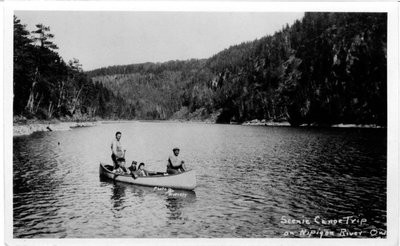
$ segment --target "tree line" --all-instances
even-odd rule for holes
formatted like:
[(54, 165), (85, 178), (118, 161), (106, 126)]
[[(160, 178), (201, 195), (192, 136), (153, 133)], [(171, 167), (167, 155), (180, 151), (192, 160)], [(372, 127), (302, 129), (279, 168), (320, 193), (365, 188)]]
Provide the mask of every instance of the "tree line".
[(116, 95), (100, 83), (94, 83), (83, 71), (78, 59), (74, 59), (67, 62), (64, 61), (57, 52), (58, 46), (51, 40), (55, 37), (50, 32), (50, 27), (40, 24), (36, 24), (36, 30), (29, 32), (26, 27), (17, 16), (14, 16), (14, 50), (13, 91), (14, 95), (13, 106), (13, 112), (15, 116), (20, 115), (29, 118), (45, 119), (62, 118), (79, 120), (90, 119), (100, 117), (105, 119), (112, 118), (134, 118), (134, 108), (123, 98)]
[(41, 24), (30, 34), (15, 16), (14, 21), (14, 114), (34, 115), (46, 118), (83, 115), (98, 116), (104, 118), (168, 119), (178, 117), (186, 119), (197, 118), (207, 119), (217, 114), (216, 121), (221, 123), (242, 122), (255, 119), (273, 121), (288, 121), (295, 126), (302, 124), (319, 125), (329, 125), (341, 123), (387, 125), (387, 59), (386, 55), (387, 37), (387, 13), (305, 13), (304, 17), (274, 33), (256, 40), (234, 45), (207, 59), (196, 59), (158, 63), (149, 63), (115, 66), (84, 72), (77, 59), (65, 63), (56, 52), (57, 46), (51, 41), (53, 37), (48, 27)]
[(172, 61), (165, 63), (149, 63), (124, 66), (116, 66), (94, 70), (86, 73), (94, 80), (117, 92), (135, 106), (137, 118), (168, 119), (183, 110), (187, 117), (198, 112), (205, 118), (218, 111), (217, 122), (225, 123), (234, 121), (239, 122), (255, 119), (274, 121), (288, 121), (295, 126), (302, 124), (319, 125), (329, 125), (341, 123), (386, 125), (387, 73), (386, 75), (387, 13), (305, 13), (303, 18), (273, 34), (253, 41), (232, 46), (205, 60)]
[[(287, 26), (273, 35), (265, 37), (242, 47), (233, 47), (209, 59), (209, 65), (214, 73), (218, 74), (218, 94), (225, 97), (221, 105), (226, 113), (227, 119), (234, 118), (240, 121), (253, 118), (276, 119), (287, 119), (292, 125), (307, 124), (314, 124), (327, 125), (339, 123), (375, 124), (386, 125), (386, 62), (387, 18), (385, 13), (306, 13), (302, 21), (296, 21), (291, 27)], [(240, 53), (243, 57), (238, 60), (230, 58), (239, 56), (235, 53)], [(231, 93), (225, 94), (228, 89)]]

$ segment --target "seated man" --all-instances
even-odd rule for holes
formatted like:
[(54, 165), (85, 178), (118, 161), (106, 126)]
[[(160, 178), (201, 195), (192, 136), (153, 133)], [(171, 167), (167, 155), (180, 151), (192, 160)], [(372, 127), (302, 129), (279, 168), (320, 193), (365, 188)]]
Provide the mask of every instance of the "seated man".
[(123, 172), (127, 173), (128, 171), (125, 166), (125, 159), (123, 158), (118, 158), (116, 161), (116, 165), (114, 169), (116, 173), (123, 173)]
[(179, 156), (180, 149), (178, 148), (174, 148), (173, 151), (173, 155), (172, 155), (168, 158), (167, 171), (168, 174), (175, 174), (186, 171), (185, 170), (185, 167), (183, 159), (182, 161), (178, 156)]

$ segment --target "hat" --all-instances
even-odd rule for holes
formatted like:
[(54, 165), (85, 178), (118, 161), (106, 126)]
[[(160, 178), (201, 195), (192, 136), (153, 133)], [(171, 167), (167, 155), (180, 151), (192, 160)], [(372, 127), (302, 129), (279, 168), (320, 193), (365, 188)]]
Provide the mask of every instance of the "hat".
[(176, 147), (172, 149), (174, 150), (172, 151), (178, 150), (179, 151), (181, 150), (177, 147)]

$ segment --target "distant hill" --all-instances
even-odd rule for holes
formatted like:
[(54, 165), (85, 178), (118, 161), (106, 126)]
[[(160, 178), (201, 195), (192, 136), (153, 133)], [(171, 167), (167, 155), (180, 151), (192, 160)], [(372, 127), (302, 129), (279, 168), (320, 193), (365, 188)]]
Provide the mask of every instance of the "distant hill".
[[(96, 83), (100, 83), (115, 93), (116, 95), (125, 99), (135, 107), (136, 118), (143, 119), (168, 119), (184, 105), (189, 105), (189, 101), (192, 96), (188, 94), (193, 92), (194, 79), (201, 74), (205, 66), (205, 60), (197, 60), (194, 59), (186, 61), (173, 61), (162, 63), (148, 63), (123, 66), (116, 66), (94, 70), (86, 73)], [(211, 73), (207, 72), (209, 78), (200, 78), (197, 83), (211, 78)]]
[(256, 40), (232, 46), (207, 59), (182, 61), (173, 61), (162, 63), (148, 63), (102, 68), (85, 72), (95, 83), (99, 83), (134, 106), (135, 118), (148, 119), (192, 118), (201, 119), (216, 118), (217, 122), (242, 122), (255, 119), (264, 119), (268, 121), (288, 121), (295, 126), (302, 124), (319, 125), (330, 125), (340, 123), (369, 124), (386, 125), (387, 76), (386, 72), (387, 18), (386, 13), (306, 13), (302, 20), (297, 21), (272, 35)]

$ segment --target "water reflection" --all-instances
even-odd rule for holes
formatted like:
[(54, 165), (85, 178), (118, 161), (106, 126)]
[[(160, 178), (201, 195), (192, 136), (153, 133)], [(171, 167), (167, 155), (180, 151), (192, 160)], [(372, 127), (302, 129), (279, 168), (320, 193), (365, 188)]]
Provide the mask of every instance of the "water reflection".
[(113, 204), (113, 208), (117, 209), (118, 211), (122, 206), (123, 208), (123, 204), (125, 197), (125, 191), (126, 187), (123, 185), (118, 184), (120, 183), (114, 182), (113, 188), (112, 189), (112, 193), (111, 200)]
[[(368, 228), (386, 230), (386, 132), (375, 130), (333, 130), (297, 128), (250, 127), (217, 125), (167, 123), (125, 123), (100, 125), (96, 127), (63, 132), (37, 134), (21, 138), (14, 138), (13, 167), (13, 212), (14, 238), (36, 237), (67, 237), (76, 238), (131, 237), (281, 237), (285, 231), (298, 231), (302, 225), (289, 226), (280, 222), (281, 216), (296, 218), (320, 216), (333, 219), (349, 215), (366, 218)], [(197, 182), (196, 193), (177, 190), (171, 191), (116, 182), (99, 178), (99, 161), (109, 161), (109, 142), (115, 130), (121, 130), (127, 136), (136, 136), (126, 139), (125, 145), (132, 150), (128, 156), (149, 163), (149, 169), (164, 170), (166, 157), (170, 153), (171, 139), (175, 139), (183, 150), (189, 166), (197, 171)], [(320, 229), (335, 229), (327, 224)]]
[(171, 220), (177, 220), (182, 219), (182, 210), (187, 204), (194, 203), (196, 200), (196, 194), (194, 191), (190, 191), (176, 190), (172, 192), (170, 190), (165, 193), (167, 195), (166, 202), (165, 204), (169, 211), (168, 214), (168, 219)]
[[(137, 185), (120, 182), (101, 177), (100, 176), (100, 181), (103, 182), (101, 186), (108, 185), (111, 187), (111, 195), (110, 199), (112, 204), (113, 209), (119, 212), (127, 206), (132, 206), (136, 209), (137, 208), (142, 207), (140, 203), (144, 203), (146, 198), (147, 197), (156, 196), (159, 202), (161, 198), (164, 200), (165, 208), (167, 208), (166, 213), (168, 220), (179, 220), (183, 218), (184, 214), (183, 210), (188, 204), (192, 204), (196, 202), (196, 194), (194, 191), (180, 190), (176, 190), (168, 188), (139, 186)], [(128, 199), (133, 199), (136, 198), (134, 202), (126, 203)]]

